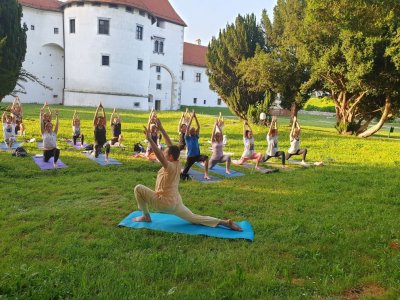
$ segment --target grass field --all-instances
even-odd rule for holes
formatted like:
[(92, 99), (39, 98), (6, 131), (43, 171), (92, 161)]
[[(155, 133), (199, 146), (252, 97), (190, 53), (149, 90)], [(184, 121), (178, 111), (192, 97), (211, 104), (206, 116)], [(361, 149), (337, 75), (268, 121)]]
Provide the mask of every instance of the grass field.
[[(61, 158), (70, 168), (60, 170), (40, 171), (31, 158), (16, 158), (5, 152), (0, 152), (0, 299), (51, 299), (68, 298), (93, 299), (400, 299), (400, 199), (399, 195), (400, 167), (398, 131), (391, 140), (383, 129), (380, 138), (360, 139), (355, 137), (337, 135), (333, 126), (335, 119), (319, 116), (298, 116), (302, 127), (302, 147), (308, 147), (310, 161), (324, 161), (326, 166), (265, 175), (242, 169), (246, 176), (205, 185), (194, 181), (180, 183), (180, 191), (187, 206), (197, 213), (250, 221), (255, 231), (254, 242), (118, 228), (116, 224), (137, 207), (132, 190), (136, 183), (154, 187), (158, 164), (129, 158), (133, 143), (143, 140), (142, 127), (147, 119), (147, 113), (122, 111), (124, 142), (129, 149), (112, 149), (111, 156), (123, 162), (122, 166), (101, 167), (60, 140)], [(228, 139), (226, 150), (239, 157), (243, 148), (241, 136), (242, 125), (236, 118), (227, 118), (225, 129)], [(39, 105), (24, 105), (28, 137), (39, 139)], [(61, 124), (58, 138), (70, 138), (73, 107), (59, 107)], [(198, 117), (202, 125), (200, 143), (207, 150), (214, 118), (204, 110)], [(92, 120), (94, 109), (76, 107), (83, 121), (82, 129), (89, 143), (93, 141)], [(159, 116), (174, 139), (180, 112), (160, 112)], [(287, 118), (280, 121), (280, 149), (286, 151), (289, 147)], [(257, 151), (265, 152), (265, 128), (254, 126)], [(32, 154), (41, 153), (34, 143), (25, 143), (24, 147)]]

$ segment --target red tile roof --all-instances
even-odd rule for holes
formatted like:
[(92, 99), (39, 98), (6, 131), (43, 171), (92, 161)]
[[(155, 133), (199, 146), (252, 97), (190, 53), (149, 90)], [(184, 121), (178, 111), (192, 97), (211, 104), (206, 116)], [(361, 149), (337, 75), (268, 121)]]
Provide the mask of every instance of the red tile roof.
[(208, 47), (195, 44), (187, 43), (185, 41), (184, 45), (183, 56), (183, 64), (197, 66), (202, 67), (206, 67), (206, 55), (208, 48)]
[(57, 11), (61, 11), (61, 6), (63, 3), (59, 1), (55, 0), (19, 0), (19, 3), (24, 6), (40, 9), (44, 10)]
[[(86, 0), (83, 2), (93, 2), (110, 3), (130, 6), (147, 11), (157, 17), (171, 22), (182, 26), (186, 26), (186, 24), (179, 16), (171, 5), (168, 0)], [(77, 2), (82, 2), (82, 0), (69, 0), (63, 4)], [(39, 2), (40, 0), (29, 0), (31, 1), (35, 1)]]

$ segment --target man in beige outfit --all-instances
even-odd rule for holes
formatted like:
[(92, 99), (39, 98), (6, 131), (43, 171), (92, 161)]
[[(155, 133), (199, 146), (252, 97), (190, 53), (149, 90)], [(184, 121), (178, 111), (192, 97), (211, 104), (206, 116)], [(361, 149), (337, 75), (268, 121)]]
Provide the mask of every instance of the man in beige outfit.
[(191, 212), (183, 203), (178, 190), (181, 170), (181, 165), (179, 159), (180, 151), (178, 146), (173, 146), (158, 117), (156, 120), (158, 128), (162, 134), (167, 145), (168, 146), (164, 153), (160, 150), (151, 138), (150, 127), (145, 128), (144, 132), (148, 141), (151, 145), (154, 152), (162, 166), (157, 175), (155, 191), (152, 190), (142, 185), (135, 186), (134, 192), (139, 208), (143, 212), (142, 216), (132, 219), (137, 222), (151, 222), (151, 219), (148, 208), (148, 204), (160, 211), (176, 215), (194, 224), (199, 224), (211, 227), (215, 227), (221, 225), (225, 226), (233, 230), (239, 231), (243, 230), (231, 220), (223, 220), (212, 217), (198, 215)]

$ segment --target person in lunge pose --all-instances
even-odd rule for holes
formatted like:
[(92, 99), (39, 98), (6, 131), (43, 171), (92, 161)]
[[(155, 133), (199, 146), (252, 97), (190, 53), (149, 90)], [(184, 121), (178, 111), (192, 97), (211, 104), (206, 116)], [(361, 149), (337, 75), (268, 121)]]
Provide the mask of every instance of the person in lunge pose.
[(218, 119), (215, 123), (211, 137), (212, 153), (210, 160), (210, 169), (211, 169), (218, 163), (222, 163), (226, 162), (226, 173), (230, 175), (230, 171), (231, 157), (228, 155), (224, 155), (223, 150), (223, 133), (222, 129), (219, 124), (220, 124), (220, 120)]
[(244, 121), (243, 128), (243, 135), (244, 149), (243, 153), (241, 157), (236, 163), (240, 165), (249, 160), (255, 160), (256, 162), (255, 168), (258, 169), (259, 167), (259, 163), (262, 159), (262, 154), (258, 152), (256, 153), (254, 149), (254, 139), (252, 131), (250, 126), (247, 121)]
[(13, 102), (12, 106), (11, 107), (11, 112), (15, 119), (15, 134), (25, 135), (25, 127), (23, 121), (23, 114), (22, 105), (20, 100), (19, 97), (16, 97)]
[(5, 143), (8, 148), (11, 149), (13, 145), (16, 141), (15, 134), (15, 129), (16, 125), (15, 121), (15, 117), (12, 116), (8, 114), (7, 114), (5, 110), (2, 116), (2, 120), (4, 140)]
[[(101, 152), (101, 148), (105, 148), (105, 160), (107, 163), (110, 151), (110, 145), (107, 141), (106, 136), (106, 116), (104, 108), (101, 103), (100, 103), (96, 110), (93, 121), (94, 131), (94, 149), (93, 153), (97, 159), (98, 157)], [(99, 116), (99, 112), (100, 108), (102, 110), (102, 114), (103, 115)]]
[(81, 132), (80, 121), (80, 119), (75, 109), (72, 119), (72, 134), (73, 144), (76, 145), (77, 139), (80, 138), (81, 142), (81, 148), (83, 148), (84, 142), (84, 136)]
[(56, 122), (55, 126), (53, 131), (53, 125), (51, 121), (45, 121), (44, 118), (45, 113), (44, 112), (44, 108), (41, 108), (40, 113), (40, 118), (41, 130), (43, 142), (43, 152), (44, 162), (48, 162), (52, 156), (54, 158), (53, 162), (54, 168), (56, 168), (58, 159), (60, 155), (60, 151), (57, 147), (56, 142), (57, 135), (59, 123), (58, 111), (55, 112)]
[[(190, 169), (195, 162), (204, 162), (204, 179), (210, 179), (208, 175), (208, 170), (209, 160), (208, 156), (200, 154), (200, 150), (198, 141), (199, 137), (200, 129), (200, 125), (197, 118), (196, 113), (193, 111), (186, 131), (185, 140), (187, 147), (187, 160), (183, 171), (182, 172), (182, 179), (188, 179), (188, 173)], [(197, 128), (190, 126), (195, 118)]]
[(274, 116), (271, 123), (266, 139), (267, 139), (268, 146), (267, 147), (266, 154), (264, 157), (263, 162), (267, 162), (270, 158), (275, 157), (281, 157), (282, 165), (283, 169), (285, 166), (285, 153), (282, 151), (278, 151), (278, 135), (277, 118)]
[(118, 112), (117, 114), (115, 107), (110, 118), (110, 125), (112, 134), (111, 145), (116, 145), (121, 146), (122, 144), (123, 137), (121, 131), (122, 133), (121, 125), (122, 121), (120, 116)]
[(170, 139), (162, 125), (160, 120), (157, 120), (157, 126), (161, 132), (168, 147), (162, 152), (152, 140), (150, 130), (146, 126), (144, 132), (149, 143), (151, 143), (155, 154), (162, 165), (161, 169), (158, 172), (156, 181), (155, 192), (143, 185), (136, 185), (134, 189), (134, 193), (139, 209), (143, 212), (142, 216), (132, 219), (136, 222), (151, 222), (151, 218), (148, 207), (149, 205), (160, 211), (173, 214), (183, 219), (195, 224), (200, 224), (205, 226), (214, 227), (221, 225), (225, 226), (233, 230), (239, 231), (243, 230), (230, 219), (223, 220), (212, 217), (198, 215), (193, 213), (183, 204), (181, 196), (178, 189), (180, 176), (181, 165), (179, 159), (180, 151), (178, 146), (173, 146)]
[(185, 137), (187, 129), (188, 124), (190, 120), (190, 114), (188, 111), (188, 109), (185, 109), (187, 110), (183, 113), (182, 114), (178, 127), (179, 138), (179, 142), (178, 146), (180, 150), (184, 150), (186, 147)]
[(306, 148), (302, 149), (300, 149), (300, 133), (301, 129), (296, 117), (294, 117), (292, 126), (290, 134), (290, 147), (286, 155), (286, 160), (290, 159), (291, 156), (296, 155), (302, 155), (302, 164), (306, 164), (305, 162), (307, 153), (307, 149)]

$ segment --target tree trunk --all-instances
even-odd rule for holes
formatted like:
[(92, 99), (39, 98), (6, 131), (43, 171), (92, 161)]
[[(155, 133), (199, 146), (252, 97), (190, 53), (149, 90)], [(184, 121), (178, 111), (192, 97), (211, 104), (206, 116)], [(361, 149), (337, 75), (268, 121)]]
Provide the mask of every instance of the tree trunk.
[(370, 128), (359, 134), (357, 135), (360, 137), (368, 137), (372, 135), (381, 129), (383, 125), (389, 116), (391, 107), (390, 99), (387, 95), (385, 102), (384, 110), (380, 119), (378, 123), (374, 126)]

